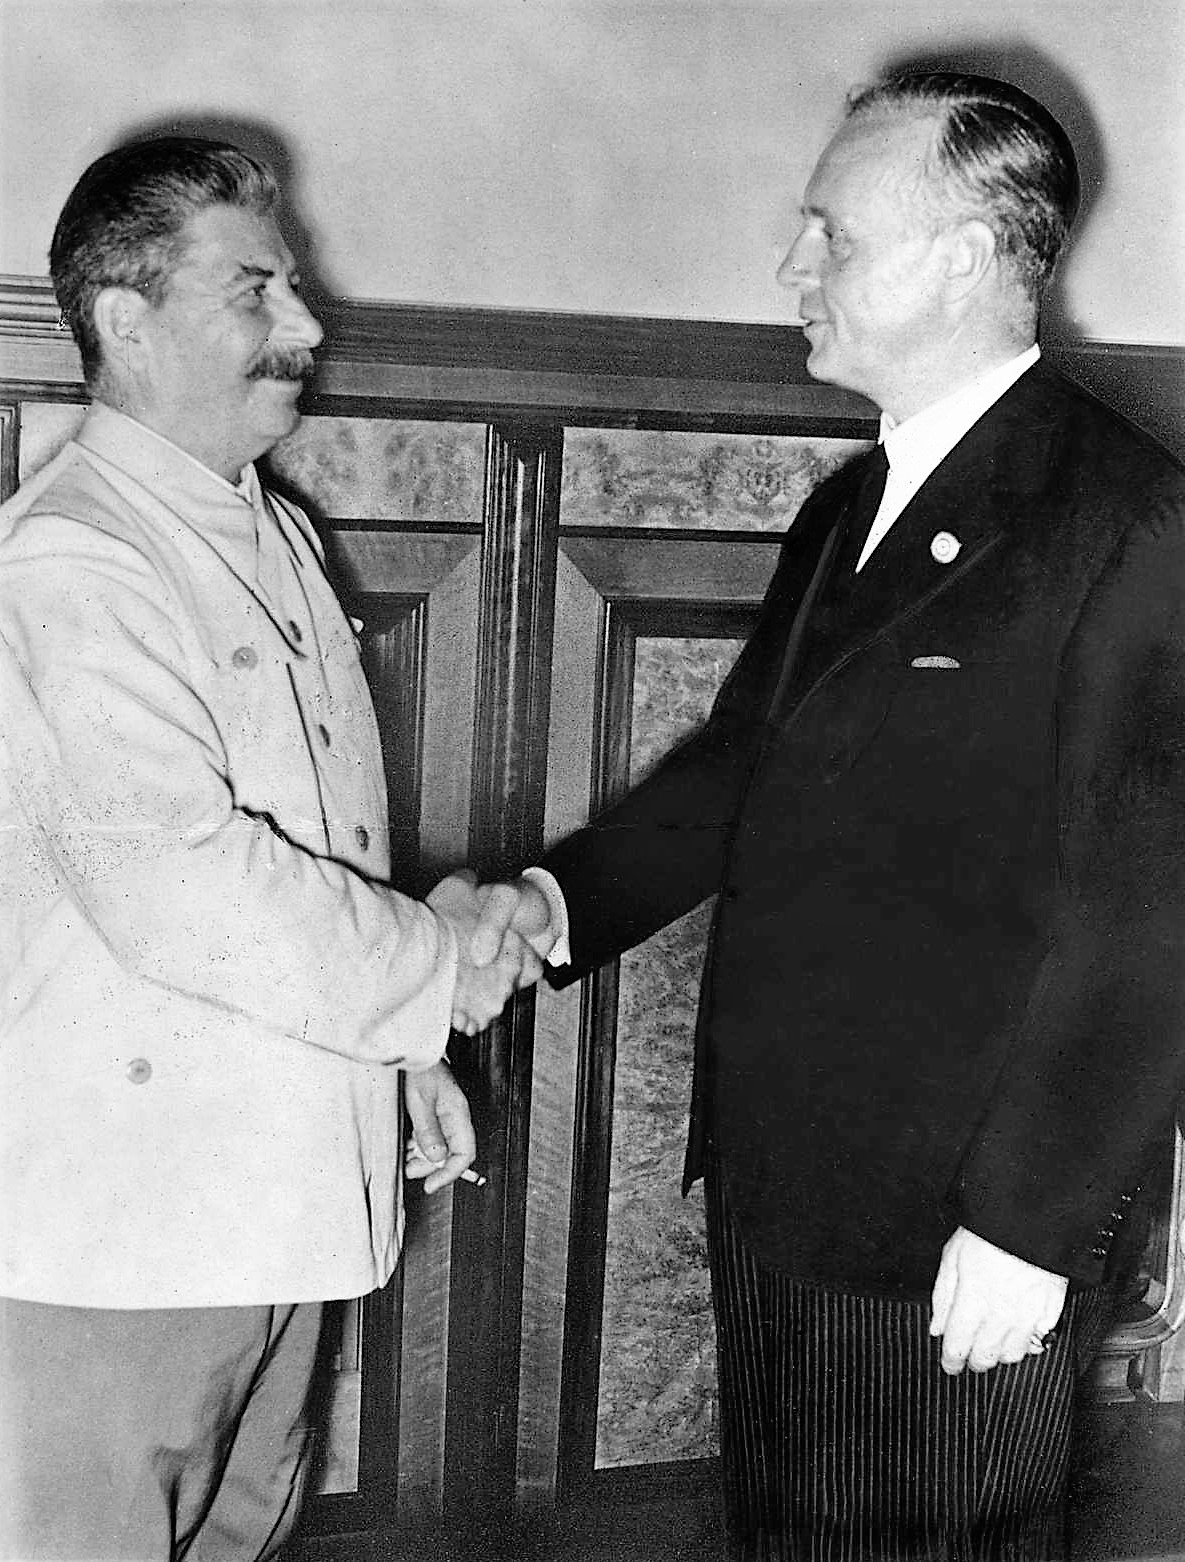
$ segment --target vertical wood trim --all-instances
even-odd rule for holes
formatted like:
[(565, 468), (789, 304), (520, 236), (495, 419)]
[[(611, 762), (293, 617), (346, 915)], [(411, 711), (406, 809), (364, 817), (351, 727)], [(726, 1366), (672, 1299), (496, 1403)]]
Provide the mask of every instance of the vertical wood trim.
[[(365, 617), (376, 627), (362, 632), (362, 660), (372, 692), (388, 791), (388, 811), (393, 883), (405, 883), (416, 870), (424, 757), (424, 717), (427, 694), (427, 597), (375, 592), (365, 595)], [(359, 1489), (375, 1506), (388, 1511), (395, 1503), (398, 1484), (404, 1266), (400, 1263), (386, 1288), (362, 1300), (363, 1361), (359, 1461)]]
[(0, 403), (0, 502), (4, 501), (14, 493), (18, 485), (19, 463), (19, 404), (12, 402)]
[[(617, 961), (594, 972), (584, 985), (580, 1022), (563, 1357), (561, 1377), (556, 1485), (558, 1502), (564, 1506), (577, 1498), (592, 1476), (595, 1466), (607, 1232), (611, 1170), (619, 975)], [(628, 791), (635, 635), (619, 604), (605, 603), (590, 787), (590, 818)]]
[[(424, 712), (427, 695), (425, 640), (428, 603), (424, 597), (390, 592), (367, 592), (364, 582), (351, 581), (348, 602), (364, 617), (361, 656), (372, 695), (388, 783), (393, 852), (408, 849), (418, 827), (423, 755)], [(403, 1347), (401, 1323), (406, 1270), (402, 1261), (386, 1286), (361, 1298), (361, 1399), (359, 1409), (358, 1479), (355, 1491), (320, 1495), (306, 1510), (304, 1525), (310, 1532), (374, 1526), (382, 1514), (392, 1512), (397, 1498), (400, 1460), (400, 1412)]]
[[(534, 995), (524, 993), (475, 1044), (459, 1045), (458, 1072), (475, 1109), (489, 1182), (480, 1193), (464, 1187), (454, 1202), (444, 1493), (445, 1516), (461, 1519), (480, 1513), (495, 1524), (512, 1508), (515, 1499), (521, 1322), (534, 1012)], [(563, 429), (522, 424), (491, 426), (488, 432), (478, 640), (470, 857), (483, 878), (514, 872), (542, 849)]]
[(479, 623), (471, 845), (483, 872), (514, 871), (541, 849), (547, 757), (547, 720), (549, 711), (563, 429), (525, 426), (490, 427), (487, 437), (481, 594)]
[(419, 877), (419, 845), (424, 755), (424, 728), (427, 675), (427, 598), (409, 598), (387, 593), (366, 594), (364, 612), (383, 623), (380, 633), (363, 635), (363, 659), (378, 724), (387, 788), (392, 883), (403, 889), (410, 889)]
[[(579, 1501), (604, 1474), (595, 1468), (612, 1159), (620, 965), (615, 961), (593, 973), (584, 984), (580, 1026), (563, 1355), (561, 1379), (556, 1487), (560, 1507)], [(639, 636), (711, 636), (746, 639), (754, 624), (758, 605), (716, 600), (670, 601), (645, 598), (605, 601), (597, 690), (589, 811), (590, 818), (622, 797), (630, 788), (636, 643)]]

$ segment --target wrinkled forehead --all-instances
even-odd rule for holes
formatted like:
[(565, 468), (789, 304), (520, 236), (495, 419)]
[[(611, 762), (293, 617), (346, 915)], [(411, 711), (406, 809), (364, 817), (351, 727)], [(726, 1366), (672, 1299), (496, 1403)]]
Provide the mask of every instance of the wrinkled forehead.
[(293, 276), (296, 262), (272, 214), (234, 205), (218, 204), (200, 209), (189, 218), (180, 233), (181, 246), (176, 273), (199, 273), (209, 280), (229, 282), (244, 274)]
[(932, 154), (938, 127), (934, 116), (874, 109), (858, 113), (845, 121), (821, 154), (804, 192), (804, 209), (827, 212), (837, 204), (854, 207), (871, 200), (901, 203), (903, 218), (911, 207), (920, 204), (927, 190), (932, 165)]

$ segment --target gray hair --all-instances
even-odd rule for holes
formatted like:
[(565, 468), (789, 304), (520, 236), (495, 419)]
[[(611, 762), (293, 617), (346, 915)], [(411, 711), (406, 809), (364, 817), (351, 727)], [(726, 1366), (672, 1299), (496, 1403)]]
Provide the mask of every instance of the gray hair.
[(1065, 244), (1080, 203), (1080, 181), (1074, 149), (1063, 127), (1037, 100), (1010, 84), (977, 75), (937, 71), (898, 74), (855, 94), (848, 103), (849, 118), (879, 111), (909, 115), (930, 114), (937, 124), (925, 192), (945, 221), (975, 217), (986, 223), (995, 237), (998, 254), (1034, 306), (1038, 305)]

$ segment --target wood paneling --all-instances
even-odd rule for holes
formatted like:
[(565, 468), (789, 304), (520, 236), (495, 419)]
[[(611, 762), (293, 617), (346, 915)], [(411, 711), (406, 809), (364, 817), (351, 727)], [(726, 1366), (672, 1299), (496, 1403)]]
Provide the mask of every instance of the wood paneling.
[[(444, 1477), (444, 1512), (463, 1516), (477, 1509), (492, 1519), (513, 1504), (516, 1482), (524, 1227), (527, 1193), (534, 994), (522, 994), (479, 1039), (456, 1050), (455, 1065), (474, 1109), (488, 1182), (479, 1197), (461, 1198), (455, 1207), (452, 1258), (454, 1278), (449, 1335), (448, 1436)], [(537, 856), (542, 845), (562, 439), (560, 430), (498, 423), (488, 430), (481, 575), (469, 859), (485, 879), (514, 871)]]
[[(353, 417), (463, 419), (487, 427), (483, 516), (472, 524), (328, 519), (332, 562), (360, 619), (382, 729), (399, 878), (419, 891), (446, 869), (471, 859), (486, 873), (516, 868), (626, 783), (632, 654), (637, 636), (742, 634), (776, 561), (777, 534), (592, 526), (559, 534), (560, 473), (565, 424), (870, 438), (877, 423), (868, 403), (808, 379), (801, 336), (780, 326), (341, 304), (326, 308), (327, 338), (309, 408)], [(325, 1531), (400, 1521), (480, 1514), (497, 1528), (514, 1508), (570, 1500), (592, 1481), (612, 1124), (618, 988), (610, 970), (579, 991), (524, 997), (476, 1046), (458, 1040), (452, 1050), (475, 1106), (486, 1189), (463, 1186), (428, 1200), (411, 1191), (406, 1258), (394, 1285), (365, 1304), (359, 1491), (321, 1501), (309, 1522)], [(16, 485), (21, 400), (79, 400), (79, 363), (45, 282), (0, 278), (0, 486)], [(1095, 344), (1057, 356), (1162, 438), (1185, 448), (1185, 351)]]
[[(321, 310), (327, 333), (308, 410), (486, 419), (519, 414), (569, 424), (604, 422), (648, 426), (812, 432), (864, 438), (875, 426), (875, 408), (852, 393), (811, 381), (805, 370), (806, 346), (800, 331), (781, 325), (333, 301)], [(1185, 347), (1101, 342), (1057, 342), (1046, 348), (1053, 359), (1180, 453), (1185, 454)], [(81, 375), (77, 351), (60, 321), (49, 283), (45, 278), (0, 276), (0, 382), (47, 397), (77, 395)]]

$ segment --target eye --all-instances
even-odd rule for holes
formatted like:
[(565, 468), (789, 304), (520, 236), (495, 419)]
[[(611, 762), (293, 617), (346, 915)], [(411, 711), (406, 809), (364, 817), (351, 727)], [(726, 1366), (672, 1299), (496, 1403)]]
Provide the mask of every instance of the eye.
[(850, 236), (842, 230), (828, 230), (826, 236), (831, 255), (838, 260), (846, 259), (850, 255), (852, 247)]

